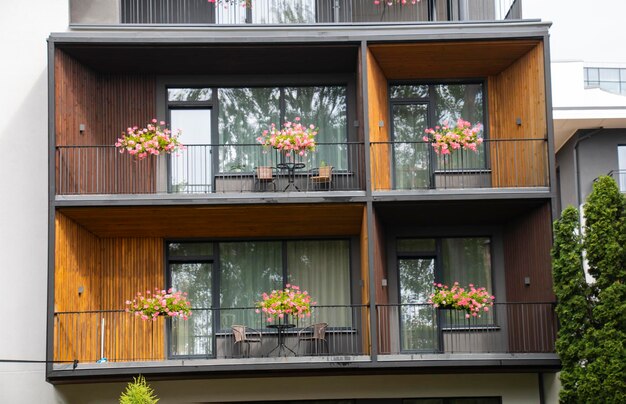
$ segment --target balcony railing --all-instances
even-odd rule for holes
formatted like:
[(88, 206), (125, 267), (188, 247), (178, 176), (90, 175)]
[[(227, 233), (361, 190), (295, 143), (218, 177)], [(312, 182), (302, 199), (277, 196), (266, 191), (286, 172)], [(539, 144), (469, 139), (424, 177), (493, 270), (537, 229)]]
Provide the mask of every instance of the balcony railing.
[(373, 0), (252, 0), (252, 7), (248, 8), (237, 5), (226, 7), (209, 3), (205, 0), (70, 0), (70, 18), (71, 24), (200, 24), (256, 24), (379, 23), (476, 20), (489, 21), (521, 18), (521, 0), (422, 0), (416, 4), (396, 5), (389, 6), (384, 0), (375, 5)]
[[(176, 155), (149, 156), (141, 161), (127, 154), (120, 154), (114, 146), (57, 146), (56, 151), (56, 195), (106, 194), (191, 194), (302, 191), (352, 191), (364, 189), (364, 148), (362, 143), (318, 143), (315, 151), (305, 156), (286, 156), (273, 149), (267, 149), (258, 144), (228, 145), (190, 145)], [(322, 167), (333, 167), (328, 175), (324, 175)]]
[[(264, 316), (253, 308), (239, 308), (219, 309), (201, 308), (192, 310), (192, 316), (187, 320), (159, 316), (156, 321), (144, 321), (130, 313), (120, 310), (58, 312), (54, 314), (54, 361), (70, 361), (78, 360), (81, 366), (88, 364), (105, 366), (110, 362), (159, 362), (196, 359), (211, 360), (221, 363), (230, 359), (250, 358), (256, 362), (296, 359), (303, 357), (334, 357), (333, 361), (340, 361), (339, 356), (350, 357), (368, 355), (366, 320), (367, 308), (360, 305), (336, 306), (314, 306), (310, 317), (294, 320), (292, 328), (283, 329), (280, 342), (277, 329), (271, 327)], [(313, 324), (328, 324), (321, 339), (313, 339)], [(247, 341), (237, 342), (235, 325), (245, 325)]]
[(481, 317), (467, 319), (464, 311), (457, 310), (437, 309), (429, 304), (411, 304), (377, 305), (379, 351), (381, 355), (402, 355), (456, 353), (554, 353), (557, 324), (553, 303), (496, 303), (489, 312), (483, 313)]
[(626, 193), (626, 170), (614, 170), (608, 173), (608, 175), (612, 177), (616, 182), (621, 192)]
[(468, 150), (456, 150), (448, 155), (439, 155), (435, 153), (430, 143), (421, 141), (411, 142), (375, 142), (371, 143), (372, 169), (372, 182), (374, 191), (399, 190), (484, 188), (533, 188), (549, 186), (548, 162), (548, 145), (546, 139), (486, 139), (476, 152)]

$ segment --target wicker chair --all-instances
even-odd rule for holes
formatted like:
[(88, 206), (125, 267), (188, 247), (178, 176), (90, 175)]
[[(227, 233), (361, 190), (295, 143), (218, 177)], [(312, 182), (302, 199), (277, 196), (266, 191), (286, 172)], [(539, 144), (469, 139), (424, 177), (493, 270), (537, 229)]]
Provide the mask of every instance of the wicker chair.
[(246, 346), (246, 352), (244, 357), (250, 357), (251, 345), (253, 343), (258, 343), (260, 348), (262, 345), (262, 333), (259, 331), (249, 327), (242, 325), (232, 325), (231, 328), (233, 332), (234, 341), (233, 352), (238, 345), (239, 349), (240, 356), (243, 354), (241, 346), (244, 345)]
[(332, 176), (333, 166), (322, 166), (324, 167), (315, 168), (309, 171), (308, 179), (307, 184), (307, 191), (310, 183), (315, 191), (323, 185), (327, 185), (328, 191), (332, 191)]
[(254, 173), (254, 177), (255, 191), (267, 190), (268, 184), (273, 184), (273, 190), (276, 191), (276, 176), (277, 172), (276, 168), (269, 166), (259, 166), (255, 168)]
[(326, 347), (326, 352), (329, 352), (328, 342), (326, 338), (326, 330), (329, 324), (325, 323), (316, 323), (302, 329), (297, 333), (298, 343), (296, 351), (300, 354), (300, 346), (302, 342), (309, 343), (310, 350), (313, 355), (320, 355), (320, 349), (323, 353), (324, 344)]

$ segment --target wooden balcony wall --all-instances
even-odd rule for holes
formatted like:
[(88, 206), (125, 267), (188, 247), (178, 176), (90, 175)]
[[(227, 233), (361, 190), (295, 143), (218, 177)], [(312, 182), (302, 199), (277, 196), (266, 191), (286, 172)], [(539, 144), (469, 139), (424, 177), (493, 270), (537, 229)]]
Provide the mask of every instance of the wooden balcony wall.
[[(56, 146), (93, 146), (102, 145), (113, 146), (117, 138), (130, 126), (142, 126), (156, 116), (155, 76), (150, 75), (139, 75), (122, 73), (108, 74), (98, 72), (84, 65), (58, 48), (55, 52), (55, 116)], [(154, 175), (156, 168), (154, 162), (149, 159), (139, 162), (129, 159), (120, 159), (116, 163), (115, 171), (111, 162), (116, 160), (116, 150), (111, 148), (103, 152), (95, 148), (91, 150), (82, 150), (80, 156), (74, 153), (66, 159), (56, 157), (57, 184), (70, 190), (83, 190), (88, 193), (90, 185), (111, 183), (111, 190), (115, 183), (122, 184), (129, 183), (123, 180), (140, 172), (145, 179), (140, 185), (143, 189), (136, 189), (137, 192), (154, 192), (156, 184)], [(74, 174), (60, 182), (58, 176), (60, 163), (66, 171)], [(92, 166), (89, 176), (80, 175), (79, 167)], [(81, 134), (79, 124), (85, 124), (85, 129)], [(62, 189), (57, 189), (59, 193), (64, 193)]]
[[(552, 231), (551, 226), (552, 220), (550, 204), (546, 203), (513, 220), (506, 225), (504, 231), (504, 247), (506, 296), (508, 302), (516, 303), (555, 302), (552, 284), (551, 260), (550, 251), (552, 244)], [(543, 347), (538, 346), (541, 341), (551, 341), (541, 333), (550, 332), (557, 328), (541, 323), (537, 318), (548, 319), (552, 317), (547, 313), (524, 312), (519, 310), (513, 315), (509, 316), (509, 345), (512, 352), (521, 351), (531, 348), (541, 352)], [(535, 336), (536, 340), (524, 340), (517, 338), (524, 334), (517, 330), (530, 329), (534, 330), (525, 334)], [(526, 276), (530, 281), (530, 285), (525, 285)]]
[[(127, 237), (121, 238), (99, 237), (58, 211), (55, 221), (55, 312), (125, 309), (125, 300), (131, 299), (139, 291), (152, 290), (156, 287), (164, 287), (163, 239), (155, 237)], [(121, 317), (105, 314), (105, 357), (126, 358), (142, 358), (155, 352), (153, 346), (164, 347), (163, 328), (130, 316), (123, 316), (123, 323), (112, 324), (112, 319)], [(100, 358), (101, 317), (92, 313), (83, 317), (59, 315), (55, 321), (55, 360), (73, 360), (77, 358), (95, 361)], [(162, 350), (159, 357), (165, 358)], [(63, 347), (63, 352), (56, 349)]]
[[(505, 41), (459, 42), (429, 42), (409, 44), (378, 44), (369, 46), (366, 62), (368, 89), (369, 134), (371, 143), (391, 141), (388, 93), (388, 82), (392, 80), (438, 80), (486, 78), (487, 87), (489, 138), (495, 141), (503, 139), (540, 139), (532, 142), (489, 142), (489, 149), (492, 187), (525, 187), (548, 186), (548, 162), (546, 138), (547, 132), (543, 44), (538, 40), (509, 40)], [(389, 152), (378, 146), (377, 154), (371, 153), (372, 186), (375, 191), (391, 189), (391, 162)], [(522, 125), (516, 125), (517, 117), (521, 119)]]

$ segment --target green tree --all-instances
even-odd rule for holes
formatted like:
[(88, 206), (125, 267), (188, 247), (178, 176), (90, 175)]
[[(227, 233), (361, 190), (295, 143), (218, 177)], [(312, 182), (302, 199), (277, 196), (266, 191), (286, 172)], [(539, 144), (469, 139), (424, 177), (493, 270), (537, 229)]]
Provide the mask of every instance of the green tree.
[(134, 381), (128, 384), (126, 389), (120, 397), (119, 404), (156, 404), (159, 400), (156, 396), (153, 389), (148, 385), (145, 379), (142, 375), (139, 375)]
[[(562, 362), (561, 382), (563, 387), (560, 398), (562, 403), (586, 403), (590, 402), (619, 403), (626, 401), (626, 200), (620, 193), (616, 183), (609, 177), (602, 177), (594, 184), (593, 191), (584, 207), (585, 220), (584, 237), (579, 235), (578, 210), (567, 207), (559, 221), (555, 222), (555, 241), (552, 249), (555, 292), (558, 300), (557, 311), (561, 325), (557, 340), (557, 350)], [(590, 272), (596, 281), (589, 286), (584, 279), (582, 255), (584, 250)]]

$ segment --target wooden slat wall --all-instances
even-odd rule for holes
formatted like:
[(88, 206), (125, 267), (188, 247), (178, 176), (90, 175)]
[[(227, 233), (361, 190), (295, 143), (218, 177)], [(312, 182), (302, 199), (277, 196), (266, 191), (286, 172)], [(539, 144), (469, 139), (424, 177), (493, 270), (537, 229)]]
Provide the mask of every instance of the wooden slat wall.
[[(100, 239), (61, 213), (56, 214), (55, 281), (55, 312), (125, 309), (125, 301), (132, 298), (136, 292), (165, 286), (163, 262), (163, 240), (159, 238), (108, 238)], [(101, 357), (101, 326), (103, 317), (105, 321), (104, 357), (110, 360), (140, 360), (152, 359), (159, 360), (165, 358), (163, 320), (145, 323), (127, 313), (115, 313), (67, 314), (58, 315), (55, 322), (55, 360), (66, 360), (95, 361)], [(83, 288), (82, 294), (78, 293), (79, 287)]]
[[(372, 52), (368, 48), (367, 60), (368, 99), (369, 127), (370, 142), (386, 142), (390, 141), (389, 105), (387, 79), (384, 74)], [(390, 144), (377, 144), (372, 147), (371, 152), (372, 187), (374, 190), (387, 189), (391, 188)], [(384, 124), (381, 128), (379, 125), (381, 120)]]
[[(506, 297), (508, 302), (519, 303), (554, 302), (555, 298), (552, 288), (551, 265), (550, 249), (552, 244), (551, 213), (550, 204), (546, 203), (511, 222), (505, 227), (504, 242), (504, 248), (506, 275)], [(530, 351), (540, 352), (546, 349), (551, 352), (552, 346), (545, 347), (546, 341), (554, 341), (552, 333), (555, 329), (549, 305), (508, 305), (509, 347), (512, 351)], [(530, 278), (530, 285), (525, 287), (524, 280), (525, 276)]]
[[(361, 304), (365, 305), (369, 305), (370, 301), (369, 274), (368, 233), (367, 210), (364, 206), (362, 212), (362, 217), (360, 239), (360, 250), (361, 260), (360, 277), (362, 282), (361, 289)], [(361, 340), (364, 353), (369, 353), (371, 349), (371, 341), (369, 333), (370, 327), (371, 325), (369, 313), (369, 308), (365, 307), (361, 312), (362, 335)]]
[[(373, 262), (375, 277), (375, 298), (376, 304), (380, 304), (384, 305), (389, 304), (389, 298), (388, 287), (383, 285), (383, 279), (388, 279), (387, 259), (386, 258), (386, 241), (384, 228), (375, 211), (374, 216), (374, 220), (372, 224), (374, 239), (374, 262)], [(379, 352), (391, 352), (390, 337), (382, 338), (381, 336), (387, 336), (389, 331), (392, 329), (390, 315), (392, 314), (388, 307), (384, 307), (378, 311), (377, 324), (379, 331), (379, 339), (378, 344), (379, 348)]]
[[(72, 58), (60, 49), (55, 54), (55, 122), (57, 146), (113, 146), (116, 140), (128, 126), (144, 126), (148, 121), (156, 116), (156, 81), (154, 76), (127, 75), (123, 74), (105, 75), (95, 72)], [(57, 153), (57, 194), (78, 193), (98, 193), (102, 194), (128, 192), (144, 193), (155, 192), (155, 162), (139, 161), (126, 155), (121, 156), (114, 148), (83, 148), (81, 149), (60, 149)], [(143, 179), (132, 184), (128, 181), (139, 176)], [(79, 124), (85, 124), (85, 131), (80, 133)]]
[[(489, 77), (488, 84), (490, 139), (547, 139), (547, 130), (545, 100), (543, 46), (541, 42), (499, 74)], [(543, 141), (524, 142), (489, 142), (492, 173), (492, 187), (548, 186), (547, 159), (547, 143)], [(515, 124), (517, 117), (521, 119), (522, 125)]]

